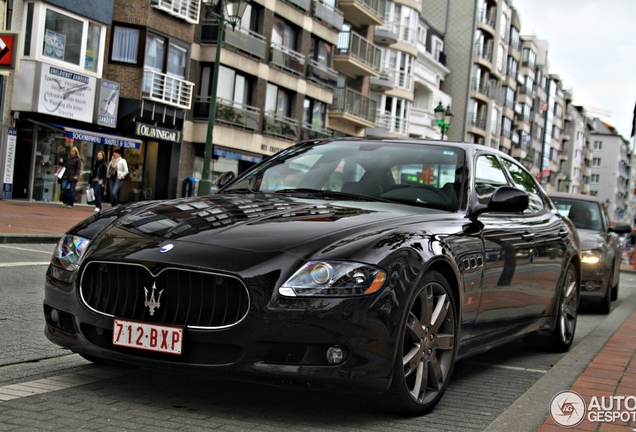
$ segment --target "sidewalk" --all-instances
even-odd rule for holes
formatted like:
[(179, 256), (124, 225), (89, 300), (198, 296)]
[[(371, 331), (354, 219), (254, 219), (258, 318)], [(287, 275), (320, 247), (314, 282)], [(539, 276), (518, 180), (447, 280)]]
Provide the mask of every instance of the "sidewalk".
[[(614, 309), (607, 319), (575, 347), (540, 380), (494, 421), (488, 426), (487, 431), (520, 431), (555, 432), (569, 430), (556, 424), (549, 412), (550, 400), (559, 393), (568, 389), (579, 394), (585, 401), (585, 407), (589, 406), (592, 397), (622, 396), (631, 398), (628, 406), (636, 419), (636, 361), (632, 362), (636, 355), (636, 294), (633, 294)], [(0, 200), (0, 243), (56, 243), (66, 231), (85, 218), (94, 214), (94, 206), (78, 205), (71, 209), (65, 208), (59, 203), (39, 203), (10, 200)], [(636, 420), (592, 423), (585, 419), (570, 431), (619, 431), (631, 432), (636, 430)], [(636, 272), (632, 265), (622, 265), (623, 275)]]
[(72, 208), (64, 208), (61, 203), (41, 203), (13, 200), (0, 200), (0, 243), (56, 243), (66, 231), (82, 220), (94, 214), (94, 206), (76, 205)]

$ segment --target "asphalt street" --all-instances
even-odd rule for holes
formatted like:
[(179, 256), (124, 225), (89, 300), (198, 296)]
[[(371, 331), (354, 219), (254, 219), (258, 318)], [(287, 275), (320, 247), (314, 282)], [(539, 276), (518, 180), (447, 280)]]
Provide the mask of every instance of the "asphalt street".
[[(514, 430), (535, 430), (548, 414), (550, 396), (540, 392), (546, 388), (553, 392), (570, 388), (569, 375), (584, 366), (585, 353), (603, 339), (602, 332), (614, 332), (609, 324), (622, 305), (627, 309), (636, 298), (636, 273), (622, 273), (619, 300), (614, 302), (610, 316), (581, 312), (574, 347), (567, 355), (532, 351), (518, 341), (487, 353), (458, 362), (450, 386), (438, 407), (429, 415), (418, 418), (398, 418), (376, 410), (365, 396), (335, 394), (315, 391), (263, 386), (246, 383), (214, 381), (137, 369), (99, 367), (51, 343), (44, 337), (42, 309), (44, 274), (53, 248), (52, 244), (0, 245), (0, 387), (0, 430), (65, 430), (74, 429), (107, 430), (222, 430), (367, 431), (402, 430), (407, 431), (510, 430), (512, 420)], [(523, 411), (535, 412), (530, 419)]]

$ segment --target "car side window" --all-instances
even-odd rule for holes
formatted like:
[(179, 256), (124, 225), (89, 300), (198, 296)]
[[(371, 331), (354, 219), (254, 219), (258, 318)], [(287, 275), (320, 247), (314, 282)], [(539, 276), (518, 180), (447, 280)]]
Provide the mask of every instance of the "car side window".
[(529, 174), (520, 166), (511, 161), (504, 160), (504, 164), (508, 170), (512, 179), (514, 186), (527, 192), (529, 197), (529, 207), (523, 212), (526, 214), (531, 214), (540, 212), (545, 208), (545, 204), (537, 184), (530, 174)]
[(475, 166), (475, 179), (474, 186), (480, 204), (487, 205), (490, 198), (497, 188), (504, 185), (509, 185), (502, 167), (498, 159), (493, 155), (482, 155), (477, 158)]

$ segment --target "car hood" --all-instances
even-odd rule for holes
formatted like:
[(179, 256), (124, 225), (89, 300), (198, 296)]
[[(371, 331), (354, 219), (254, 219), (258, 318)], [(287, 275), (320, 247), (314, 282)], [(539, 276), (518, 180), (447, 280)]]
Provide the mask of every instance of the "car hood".
[(449, 213), (444, 211), (380, 202), (309, 199), (270, 194), (217, 194), (208, 197), (192, 198), (132, 205), (105, 211), (77, 226), (73, 232), (88, 238), (100, 237), (126, 239), (136, 242), (157, 245), (175, 241), (226, 248), (259, 251), (290, 251), (314, 241), (314, 248), (319, 248), (348, 237), (364, 232), (369, 235), (390, 231), (402, 225), (412, 223), (448, 219)]
[(580, 241), (580, 248), (583, 250), (590, 249), (594, 249), (600, 247), (604, 241), (604, 237), (601, 232), (597, 230), (577, 229)]

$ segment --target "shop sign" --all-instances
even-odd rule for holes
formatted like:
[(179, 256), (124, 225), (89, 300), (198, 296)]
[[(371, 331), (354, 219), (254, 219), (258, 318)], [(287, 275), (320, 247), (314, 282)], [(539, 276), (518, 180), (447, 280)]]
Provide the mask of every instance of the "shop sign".
[(133, 149), (139, 149), (141, 145), (140, 141), (132, 140), (117, 136), (111, 135), (106, 135), (77, 129), (65, 128), (66, 134), (66, 138), (70, 140), (75, 140), (89, 142), (96, 144), (100, 144)]
[(17, 45), (19, 38), (18, 33), (14, 32), (0, 32), (0, 69), (15, 69), (17, 56), (16, 55), (17, 49)]
[(96, 91), (96, 78), (80, 74), (42, 63), (42, 71), (40, 77), (40, 90), (37, 105), (37, 112), (90, 123), (93, 121), (94, 103)]
[(12, 199), (12, 187), (14, 172), (15, 156), (17, 137), (17, 129), (9, 128), (8, 133), (4, 167), (3, 176), (3, 188), (2, 199)]
[(117, 126), (117, 120), (120, 89), (120, 84), (116, 82), (106, 80), (102, 80), (97, 100), (98, 104), (97, 109), (97, 115), (96, 124), (104, 126), (114, 128)]
[(181, 135), (181, 131), (158, 127), (153, 125), (137, 122), (136, 125), (136, 134), (144, 137), (161, 140), (169, 141), (173, 142), (180, 143), (182, 138)]

